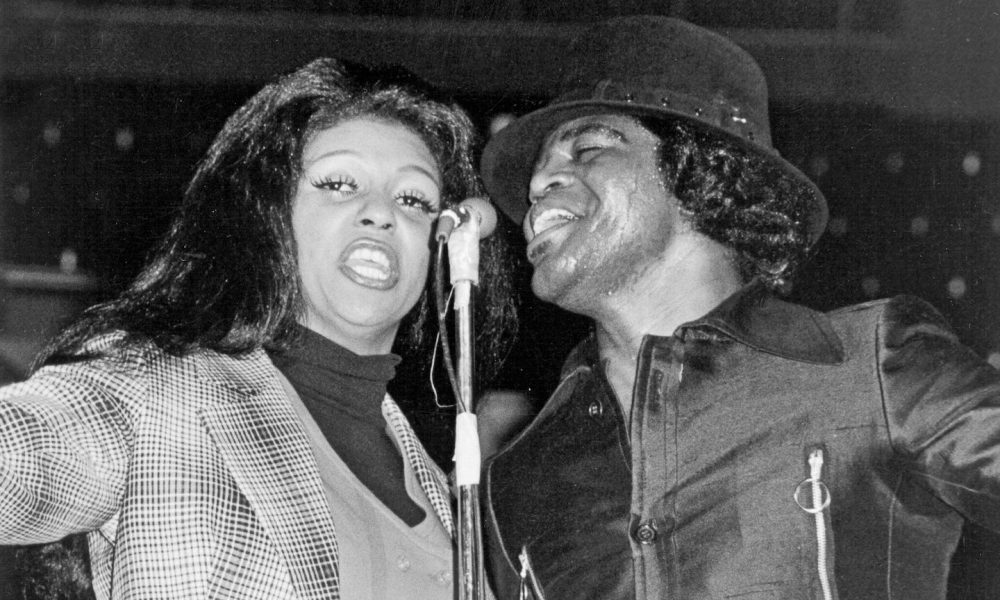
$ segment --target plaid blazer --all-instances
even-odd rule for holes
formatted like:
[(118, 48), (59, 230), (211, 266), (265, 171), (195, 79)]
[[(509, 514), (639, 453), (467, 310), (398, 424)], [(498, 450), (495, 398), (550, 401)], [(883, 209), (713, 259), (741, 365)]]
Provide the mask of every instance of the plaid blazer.
[[(27, 381), (0, 389), (0, 544), (27, 544), (54, 541), (74, 532), (88, 531), (94, 588), (97, 598), (155, 598), (326, 599), (339, 597), (338, 548), (334, 526), (310, 444), (269, 359), (262, 350), (238, 358), (205, 350), (179, 358), (151, 347), (122, 346), (119, 337), (109, 336), (96, 340), (89, 349), (100, 357), (42, 368)], [(423, 449), (397, 405), (387, 395), (382, 411), (441, 521), (451, 534), (453, 529), (447, 479)]]

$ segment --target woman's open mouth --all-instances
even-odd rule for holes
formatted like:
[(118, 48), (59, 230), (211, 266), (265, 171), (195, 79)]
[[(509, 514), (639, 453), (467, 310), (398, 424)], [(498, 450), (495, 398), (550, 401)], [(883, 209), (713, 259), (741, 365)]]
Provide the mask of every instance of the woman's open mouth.
[(354, 282), (365, 287), (381, 290), (389, 289), (395, 286), (399, 280), (399, 261), (396, 251), (391, 247), (384, 243), (369, 239), (360, 239), (349, 245), (342, 254), (339, 263), (339, 267), (342, 273)]

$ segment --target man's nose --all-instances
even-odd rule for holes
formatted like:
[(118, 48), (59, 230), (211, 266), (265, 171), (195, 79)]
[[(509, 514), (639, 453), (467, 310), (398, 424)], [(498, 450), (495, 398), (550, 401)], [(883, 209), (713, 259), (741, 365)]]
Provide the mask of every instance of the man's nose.
[(573, 176), (565, 162), (561, 161), (550, 161), (536, 168), (529, 183), (529, 203), (535, 204), (554, 191), (567, 187), (572, 180)]

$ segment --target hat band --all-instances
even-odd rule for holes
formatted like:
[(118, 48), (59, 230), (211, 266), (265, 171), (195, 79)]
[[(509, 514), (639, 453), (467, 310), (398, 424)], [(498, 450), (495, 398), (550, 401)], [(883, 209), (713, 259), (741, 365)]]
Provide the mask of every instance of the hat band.
[(777, 154), (772, 147), (769, 128), (766, 123), (762, 124), (744, 112), (737, 106), (716, 100), (709, 104), (700, 99), (667, 88), (643, 87), (636, 89), (610, 79), (605, 79), (596, 83), (593, 87), (574, 89), (558, 97), (552, 104), (556, 105), (569, 102), (588, 101), (602, 101), (631, 104), (645, 110), (661, 111), (686, 117), (742, 138), (772, 154)]

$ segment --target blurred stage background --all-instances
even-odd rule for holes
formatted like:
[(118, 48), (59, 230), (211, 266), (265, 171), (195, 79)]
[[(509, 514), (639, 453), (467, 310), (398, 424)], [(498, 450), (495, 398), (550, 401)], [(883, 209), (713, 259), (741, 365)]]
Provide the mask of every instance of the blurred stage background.
[[(469, 110), (485, 135), (504, 119), (543, 104), (557, 76), (560, 55), (567, 41), (590, 21), (613, 15), (651, 13), (679, 16), (729, 35), (758, 59), (770, 81), (775, 146), (818, 183), (830, 201), (831, 223), (814, 259), (792, 290), (791, 298), (821, 309), (902, 293), (918, 294), (940, 308), (967, 344), (1000, 367), (1000, 229), (1000, 3), (995, 0), (622, 0), (602, 2), (579, 0), (86, 0), (51, 2), (4, 0), (0, 6), (0, 379), (21, 378), (42, 341), (82, 307), (117, 291), (134, 275), (154, 240), (162, 233), (195, 164), (226, 117), (270, 77), (325, 54), (371, 64), (402, 64), (453, 96)], [(494, 387), (525, 390), (538, 402), (553, 388), (561, 359), (587, 330), (585, 322), (533, 300), (525, 289), (520, 342)], [(414, 373), (402, 373), (392, 392), (407, 408), (433, 454), (446, 467), (451, 459), (450, 413), (409, 394)], [(970, 530), (955, 567), (992, 573), (998, 557), (983, 554), (993, 536)], [(1000, 588), (984, 575), (982, 587), (954, 589), (951, 599), (1000, 597)], [(0, 597), (26, 598), (22, 579), (0, 584)], [(0, 552), (0, 576), (9, 560)]]

